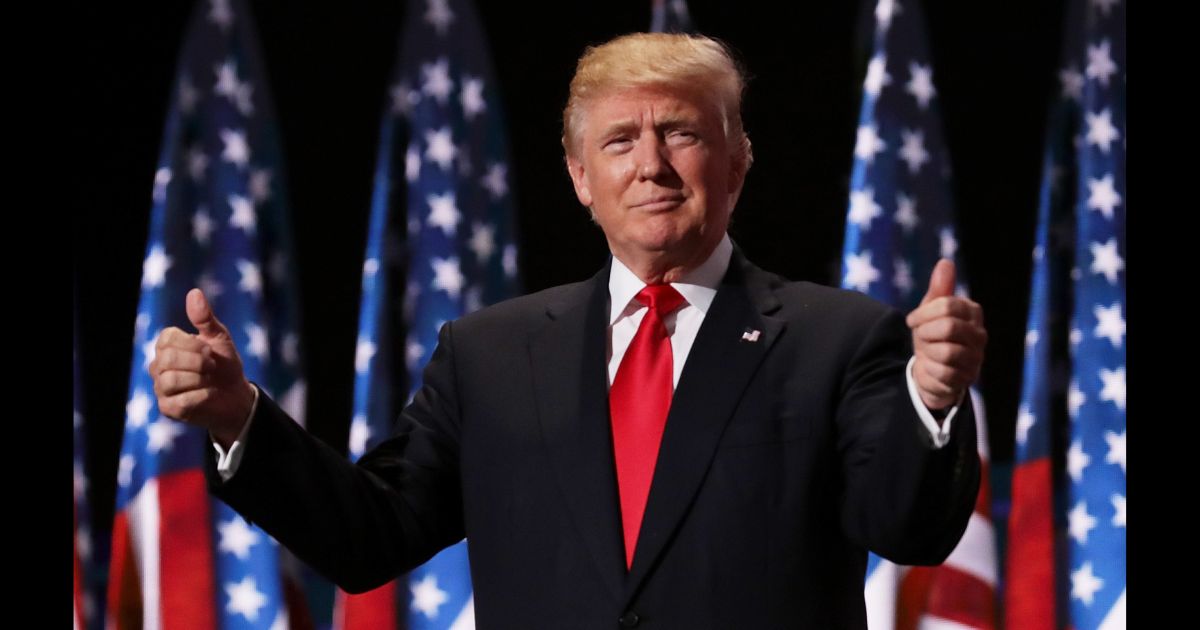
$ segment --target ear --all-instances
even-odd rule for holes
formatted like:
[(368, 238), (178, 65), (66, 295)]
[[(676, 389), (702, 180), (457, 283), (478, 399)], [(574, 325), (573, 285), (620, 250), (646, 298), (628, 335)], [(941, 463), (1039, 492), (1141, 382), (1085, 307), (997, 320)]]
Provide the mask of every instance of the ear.
[(583, 206), (590, 208), (592, 204), (592, 197), (582, 161), (572, 156), (568, 155), (566, 159), (569, 174), (571, 178), (578, 199)]

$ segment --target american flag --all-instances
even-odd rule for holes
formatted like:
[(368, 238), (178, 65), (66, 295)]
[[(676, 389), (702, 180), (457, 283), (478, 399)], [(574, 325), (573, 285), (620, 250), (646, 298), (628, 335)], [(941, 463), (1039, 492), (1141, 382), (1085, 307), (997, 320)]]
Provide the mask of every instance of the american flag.
[(94, 596), (98, 588), (93, 569), (104, 560), (98, 557), (91, 525), (92, 521), (87, 495), (88, 479), (86, 471), (87, 447), (85, 428), (85, 418), (79, 349), (80, 345), (78, 312), (76, 308), (73, 341), (73, 489), (74, 500), (73, 515), (73, 627), (77, 630), (85, 630), (101, 627), (102, 613)]
[[(955, 259), (957, 250), (950, 186), (950, 160), (943, 137), (920, 3), (880, 0), (876, 5), (872, 56), (868, 62), (856, 141), (844, 246), (841, 285), (867, 294), (907, 312), (918, 306), (925, 292), (918, 283), (926, 283), (938, 258)], [(978, 425), (978, 448), (983, 464), (982, 481), (975, 508), (962, 539), (943, 565), (936, 567), (902, 567), (870, 553), (865, 586), (869, 626), (874, 630), (915, 628), (932, 624), (946, 628), (991, 628), (995, 627), (996, 550), (989, 503), (987, 432), (979, 393), (972, 388), (971, 398)], [(956, 261), (959, 294), (966, 294), (962, 262)]]
[[(1017, 426), (1010, 551), (1008, 557), (1007, 619), (1009, 627), (1083, 630), (1126, 627), (1126, 560), (1125, 223), (1125, 6), (1117, 0), (1072, 1), (1064, 41), (1064, 64), (1059, 73), (1061, 90), (1051, 112), (1044, 168), (1027, 335), (1022, 401)], [(1065, 459), (1065, 475), (1054, 466), (1059, 457)]]
[[(401, 403), (395, 392), (408, 391), (408, 400), (420, 386), (420, 373), (436, 345), (439, 328), (446, 322), (519, 293), (509, 158), (499, 90), (495, 81), (484, 31), (473, 5), (467, 0), (408, 0), (398, 61), (382, 123), (362, 284), (363, 289), (356, 357), (355, 404), (348, 451), (355, 460), (387, 437)], [(356, 597), (340, 594), (335, 621), (341, 629), (394, 627), (405, 616), (410, 629), (474, 628), (473, 601), (465, 541), (443, 551), (402, 581)]]
[(206, 431), (159, 415), (148, 366), (154, 357), (156, 337), (165, 326), (192, 330), (184, 308), (186, 291), (200, 286), (238, 345), (248, 378), (262, 386), (296, 418), (302, 418), (304, 394), (292, 272), (291, 243), (273, 111), (248, 9), (242, 0), (213, 0), (198, 3), (190, 19), (177, 68), (152, 195), (152, 209), (134, 333), (134, 348), (124, 434), (120, 455), (109, 587), (108, 625), (114, 628), (287, 628), (299, 621), (286, 605), (279, 544), (207, 493), (201, 464), (213, 449)]
[(688, 33), (694, 31), (686, 0), (652, 0), (652, 9), (651, 32), (680, 33)]

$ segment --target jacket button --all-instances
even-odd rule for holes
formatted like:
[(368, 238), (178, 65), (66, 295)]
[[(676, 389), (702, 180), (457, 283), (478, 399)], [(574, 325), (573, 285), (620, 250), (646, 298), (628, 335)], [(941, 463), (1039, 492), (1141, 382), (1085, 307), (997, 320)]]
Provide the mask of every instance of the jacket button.
[(624, 628), (631, 628), (637, 626), (640, 620), (640, 619), (636, 612), (630, 611), (619, 618), (619, 625)]

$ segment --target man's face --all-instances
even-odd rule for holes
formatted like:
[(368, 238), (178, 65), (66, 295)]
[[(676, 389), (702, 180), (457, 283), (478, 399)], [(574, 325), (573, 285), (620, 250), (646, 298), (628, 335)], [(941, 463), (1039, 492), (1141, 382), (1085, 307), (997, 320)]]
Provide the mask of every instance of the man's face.
[(591, 209), (614, 255), (632, 268), (646, 261), (688, 267), (702, 263), (724, 235), (744, 174), (727, 141), (715, 100), (693, 91), (664, 87), (647, 87), (616, 91), (596, 98), (586, 106), (574, 154), (567, 159), (578, 200)]

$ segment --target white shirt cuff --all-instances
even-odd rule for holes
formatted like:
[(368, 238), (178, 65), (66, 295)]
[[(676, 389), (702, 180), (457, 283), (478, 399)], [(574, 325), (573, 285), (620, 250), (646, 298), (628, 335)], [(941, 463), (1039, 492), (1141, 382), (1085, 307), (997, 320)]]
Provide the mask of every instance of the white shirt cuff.
[(253, 400), (250, 412), (238, 437), (230, 447), (227, 453), (213, 437), (210, 431), (209, 438), (218, 454), (217, 470), (223, 481), (228, 481), (236, 472), (241, 460), (250, 424), (256, 410), (259, 397), (258, 388), (255, 386)]
[(912, 373), (915, 362), (915, 355), (909, 359), (906, 369), (906, 380), (912, 402), (921, 421), (930, 433), (935, 448), (940, 448), (949, 442), (952, 421), (962, 403), (962, 399), (950, 409), (940, 425), (921, 399)]

